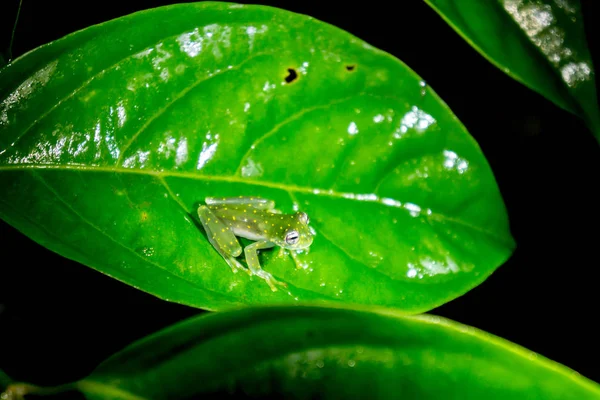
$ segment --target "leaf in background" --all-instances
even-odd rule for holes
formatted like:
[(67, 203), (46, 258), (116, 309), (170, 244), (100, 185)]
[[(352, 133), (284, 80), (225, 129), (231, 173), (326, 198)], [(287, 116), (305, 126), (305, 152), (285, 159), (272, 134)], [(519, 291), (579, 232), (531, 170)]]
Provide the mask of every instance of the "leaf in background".
[[(12, 380), (4, 371), (0, 370), (0, 394), (12, 381)], [(2, 398), (1, 396), (0, 399)]]
[[(239, 305), (322, 301), (393, 307), (409, 312), (423, 312), (458, 296), (485, 280), (511, 253), (514, 247), (504, 205), (489, 165), (474, 140), (438, 96), (400, 61), (339, 29), (314, 19), (274, 8), (223, 3), (192, 3), (153, 9), (94, 26), (30, 52), (0, 72), (0, 180), (0, 216), (11, 225), (48, 248), (161, 298), (213, 310)], [(269, 197), (286, 213), (298, 207), (309, 214), (316, 236), (308, 254), (300, 254), (299, 270), (290, 257), (276, 259), (274, 250), (261, 253), (263, 268), (289, 284), (289, 290), (272, 292), (262, 280), (234, 273), (209, 243), (197, 219), (196, 209), (206, 196), (243, 196)]]
[(595, 136), (600, 142), (600, 118), (593, 65), (590, 53), (587, 46), (579, 0), (502, 0), (482, 1), (460, 0), (425, 0), (444, 20), (472, 46), (487, 59), (510, 76), (533, 90), (541, 94), (560, 107), (584, 119)]
[(90, 399), (165, 399), (210, 398), (226, 395), (304, 399), (362, 398), (379, 399), (399, 398), (406, 399), (597, 399), (600, 395), (600, 386), (572, 370), (516, 345), (476, 329), (434, 316), (400, 317), (348, 310), (304, 307), (271, 308), (266, 307), (206, 315), (182, 322), (137, 342), (105, 361), (88, 377), (70, 386), (79, 389)]

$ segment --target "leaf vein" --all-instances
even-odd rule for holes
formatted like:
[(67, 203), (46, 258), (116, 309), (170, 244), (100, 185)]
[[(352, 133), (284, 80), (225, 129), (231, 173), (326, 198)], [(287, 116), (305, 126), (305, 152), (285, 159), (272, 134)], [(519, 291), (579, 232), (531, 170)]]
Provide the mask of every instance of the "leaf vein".
[(209, 76), (205, 76), (197, 80), (175, 95), (172, 100), (165, 105), (149, 118), (145, 122), (136, 133), (133, 134), (131, 138), (123, 147), (120, 152), (120, 155), (115, 164), (119, 164), (123, 158), (126, 152), (135, 141), (155, 120), (161, 116), (176, 103), (183, 98), (194, 89), (202, 84), (227, 72), (237, 70), (252, 60), (264, 55), (273, 54), (270, 52), (260, 52), (246, 59), (234, 67), (222, 70)]
[[(383, 201), (385, 200), (373, 194), (371, 199), (371, 194), (360, 194), (340, 192), (324, 189), (323, 190), (290, 184), (282, 184), (260, 180), (244, 179), (238, 176), (228, 175), (224, 175), (220, 176), (216, 175), (211, 176), (188, 172), (174, 171), (159, 171), (129, 168), (75, 165), (37, 164), (32, 165), (24, 164), (15, 164), (8, 166), (0, 166), (0, 172), (5, 171), (19, 171), (34, 169), (46, 169), (80, 171), (115, 173), (124, 173), (137, 174), (149, 176), (174, 177), (197, 180), (234, 183), (266, 187), (281, 190), (285, 192), (303, 193), (313, 195), (318, 195), (356, 201), (377, 203), (383, 206), (401, 208)], [(452, 218), (438, 212), (434, 212), (426, 217), (441, 220), (457, 224), (484, 234), (497, 240), (506, 245), (509, 243), (495, 232), (489, 231), (484, 228), (477, 227), (460, 219)]]
[(234, 175), (240, 175), (242, 168), (244, 162), (252, 152), (256, 146), (273, 135), (277, 134), (282, 127), (298, 119), (304, 115), (313, 111), (330, 108), (334, 105), (350, 100), (354, 99), (367, 93), (363, 92), (356, 95), (350, 96), (344, 98), (332, 100), (332, 101), (328, 103), (302, 109), (299, 111), (291, 115), (279, 123), (273, 126), (273, 128), (254, 140), (246, 152), (241, 158), (237, 168), (236, 169)]

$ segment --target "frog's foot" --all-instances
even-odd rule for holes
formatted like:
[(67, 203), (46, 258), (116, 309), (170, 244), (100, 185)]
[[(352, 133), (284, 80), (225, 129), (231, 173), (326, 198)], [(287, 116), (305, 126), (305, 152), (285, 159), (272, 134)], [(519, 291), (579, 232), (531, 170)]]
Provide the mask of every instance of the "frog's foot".
[(256, 270), (252, 271), (253, 274), (265, 280), (273, 292), (277, 291), (277, 286), (279, 286), (283, 288), (287, 288), (287, 284), (283, 282), (281, 282), (277, 280), (269, 273), (261, 269)]
[(228, 264), (231, 268), (233, 273), (237, 273), (239, 269), (240, 270), (244, 272), (245, 272), (251, 276), (252, 272), (248, 269), (244, 267), (241, 263), (231, 256), (230, 258), (226, 258), (226, 260)]

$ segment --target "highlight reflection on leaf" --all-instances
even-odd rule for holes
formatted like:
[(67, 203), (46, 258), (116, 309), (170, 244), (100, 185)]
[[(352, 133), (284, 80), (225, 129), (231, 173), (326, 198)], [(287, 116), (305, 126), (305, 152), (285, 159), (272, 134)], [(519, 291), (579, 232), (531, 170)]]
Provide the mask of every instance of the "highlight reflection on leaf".
[(600, 140), (600, 119), (592, 59), (587, 47), (580, 2), (576, 0), (503, 0), (484, 2), (475, 2), (468, 0), (424, 0), (470, 44), (487, 59), (511, 77), (544, 96), (560, 107), (584, 119), (598, 140)]

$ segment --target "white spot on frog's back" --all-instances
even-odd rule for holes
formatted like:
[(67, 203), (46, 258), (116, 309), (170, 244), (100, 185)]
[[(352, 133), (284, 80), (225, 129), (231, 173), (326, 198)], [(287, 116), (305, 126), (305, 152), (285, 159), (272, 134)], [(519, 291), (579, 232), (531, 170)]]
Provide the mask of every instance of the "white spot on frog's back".
[(233, 225), (231, 228), (235, 236), (244, 238), (249, 240), (256, 241), (264, 239), (265, 237), (264, 235), (257, 233), (257, 230), (248, 229), (244, 225), (238, 224), (237, 225)]

